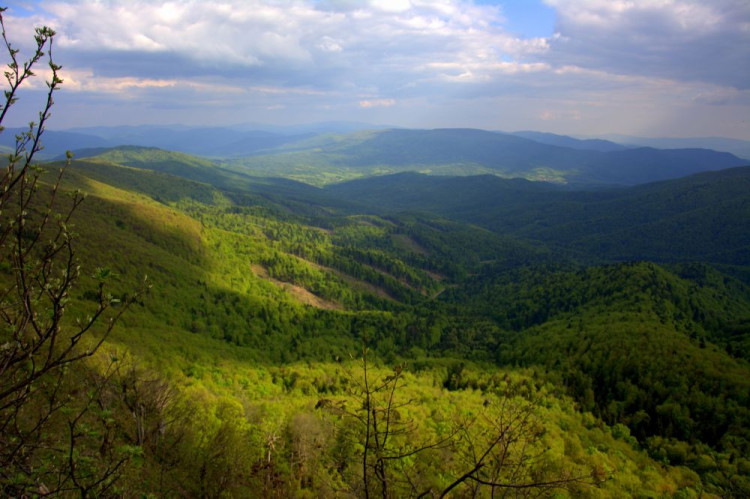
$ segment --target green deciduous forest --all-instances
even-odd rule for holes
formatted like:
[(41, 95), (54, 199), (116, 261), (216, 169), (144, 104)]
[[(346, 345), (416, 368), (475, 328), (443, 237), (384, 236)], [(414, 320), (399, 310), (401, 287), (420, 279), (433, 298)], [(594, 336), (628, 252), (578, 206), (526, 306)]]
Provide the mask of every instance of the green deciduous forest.
[[(51, 50), (55, 32), (42, 27), (36, 31), (36, 53), (23, 62), (2, 31), (11, 60), (0, 123), (19, 97), (18, 91), (43, 64), (51, 74), (42, 111), (3, 160), (0, 214), (0, 487), (4, 496), (185, 497), (529, 497), (748, 497), (750, 489), (750, 166), (632, 187), (582, 191), (499, 177), (438, 177), (414, 174), (374, 177), (320, 188), (283, 178), (251, 176), (237, 166), (158, 149), (124, 147), (44, 162), (36, 160), (61, 79)], [(400, 163), (423, 161), (407, 154), (414, 141), (394, 144), (379, 134), (368, 147), (390, 147)]]

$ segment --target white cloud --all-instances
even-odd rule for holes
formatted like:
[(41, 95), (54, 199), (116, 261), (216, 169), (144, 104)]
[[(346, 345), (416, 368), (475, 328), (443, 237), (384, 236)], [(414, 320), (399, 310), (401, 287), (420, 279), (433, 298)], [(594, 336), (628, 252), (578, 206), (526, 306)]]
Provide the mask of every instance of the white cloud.
[[(207, 79), (200, 80), (166, 79), (158, 79), (138, 77), (110, 77), (96, 76), (89, 70), (66, 70), (64, 76), (64, 80), (62, 88), (64, 92), (70, 92), (83, 93), (87, 92), (116, 94), (120, 96), (130, 98), (136, 96), (140, 91), (154, 89), (163, 89), (172, 90), (179, 89), (230, 96), (248, 91), (243, 87), (223, 84)], [(42, 88), (42, 80), (37, 78), (34, 83), (35, 88)], [(265, 89), (250, 88), (254, 91), (268, 91)], [(285, 93), (289, 93), (289, 89), (284, 89)]]
[(393, 12), (398, 13), (406, 11), (410, 9), (412, 5), (409, 0), (378, 0), (376, 1), (371, 1), (370, 4), (373, 8), (386, 12)]
[(539, 118), (544, 121), (566, 121), (573, 120), (577, 121), (581, 119), (582, 114), (580, 110), (563, 110), (565, 111), (545, 109), (540, 112)]
[[(379, 113), (392, 125), (437, 116), (448, 126), (448, 111), (456, 113), (456, 122), (486, 127), (496, 119), (553, 118), (544, 123), (574, 121), (584, 127), (594, 114), (603, 121), (603, 109), (619, 111), (643, 123), (648, 113), (669, 115), (711, 107), (718, 116), (726, 116), (730, 105), (749, 113), (747, 91), (750, 86), (750, 3), (743, 0), (543, 0), (557, 11), (556, 34), (548, 38), (524, 38), (513, 35), (501, 7), (463, 0), (222, 0), (214, 3), (196, 0), (45, 0), (32, 17), (12, 17), (12, 9), (5, 15), (12, 36), (30, 41), (33, 25), (48, 24), (58, 30), (56, 54), (63, 66), (64, 90), (83, 100), (87, 94), (127, 99), (130, 107), (140, 98), (144, 117), (155, 103), (185, 110), (207, 101), (215, 108), (194, 108), (201, 120), (220, 107), (226, 112), (273, 111), (291, 121), (311, 121), (300, 113), (322, 110), (341, 113), (338, 119), (350, 119), (355, 112)], [(502, 103), (503, 108), (489, 108), (487, 102)]]
[(373, 100), (363, 100), (359, 102), (359, 106), (363, 108), (382, 107), (390, 107), (395, 105), (396, 101), (393, 99), (377, 99)]
[[(272, 2), (260, 0), (229, 0), (216, 4), (191, 0), (163, 3), (140, 0), (113, 0), (108, 2), (51, 0), (44, 5), (46, 16), (35, 19), (55, 26), (60, 33), (58, 44), (61, 50), (74, 51), (83, 55), (109, 53), (111, 57), (128, 54), (148, 53), (181, 58), (183, 62), (195, 65), (241, 68), (266, 67), (317, 67), (324, 71), (326, 64), (365, 67), (374, 63), (408, 70), (414, 60), (420, 60), (427, 54), (439, 56), (447, 61), (458, 59), (484, 59), (502, 56), (512, 57), (546, 50), (545, 40), (518, 40), (487, 24), (500, 15), (496, 8), (457, 1), (428, 2), (403, 0), (356, 2), (347, 9), (327, 9), (319, 7), (341, 4), (335, 1), (319, 6), (309, 1)], [(120, 72), (138, 71), (137, 61), (119, 64)]]
[(323, 36), (320, 40), (317, 46), (320, 50), (327, 52), (340, 52), (344, 49), (341, 44), (333, 38), (329, 36)]

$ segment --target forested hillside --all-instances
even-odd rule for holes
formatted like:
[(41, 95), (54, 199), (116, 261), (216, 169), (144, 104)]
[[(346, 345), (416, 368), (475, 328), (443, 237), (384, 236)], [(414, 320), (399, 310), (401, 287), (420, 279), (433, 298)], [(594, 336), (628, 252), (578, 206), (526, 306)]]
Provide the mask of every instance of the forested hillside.
[(355, 201), (380, 214), (404, 211), (427, 211), (482, 226), (497, 233), (510, 234), (526, 240), (533, 240), (567, 253), (571, 257), (589, 262), (608, 261), (653, 260), (664, 262), (681, 261), (707, 261), (744, 267), (748, 265), (749, 234), (746, 229), (750, 208), (747, 192), (750, 187), (750, 167), (738, 167), (715, 172), (703, 173), (668, 181), (627, 188), (574, 192), (548, 185), (515, 179), (511, 180), (488, 176), (456, 178), (452, 177), (430, 177), (411, 173), (357, 180), (330, 186), (326, 190), (345, 200)]
[[(156, 151), (127, 151), (75, 160), (63, 176), (62, 190), (80, 189), (89, 194), (74, 214), (76, 253), (84, 267), (66, 316), (79, 318), (97, 302), (95, 269), (107, 268), (111, 296), (127, 305), (147, 274), (151, 289), (130, 303), (98, 355), (74, 372), (94, 390), (85, 397), (76, 384), (64, 386), (94, 430), (77, 440), (75, 461), (14, 478), (13, 491), (58, 477), (62, 487), (127, 493), (209, 495), (263, 490), (265, 495), (362, 493), (386, 488), (396, 495), (439, 494), (449, 488), (458, 494), (489, 493), (495, 486), (534, 485), (530, 490), (579, 496), (686, 494), (743, 495), (748, 489), (748, 334), (750, 294), (746, 285), (707, 263), (686, 263), (717, 237), (698, 237), (690, 247), (675, 246), (668, 259), (646, 247), (639, 260), (686, 261), (678, 264), (616, 263), (619, 256), (580, 248), (576, 238), (551, 237), (528, 227), (556, 227), (539, 220), (532, 207), (560, 217), (560, 205), (590, 238), (642, 223), (622, 210), (659, 214), (660, 223), (703, 212), (708, 225), (748, 204), (741, 184), (747, 172), (734, 170), (624, 191), (573, 193), (524, 181), (478, 178), (483, 194), (470, 198), (473, 178), (395, 177), (409, 187), (380, 202), (396, 179), (372, 179), (382, 187), (340, 199), (347, 185), (324, 190), (279, 181), (244, 177), (188, 157)], [(358, 408), (364, 403), (400, 424), (383, 444), (366, 443), (368, 429)], [(730, 254), (740, 254), (746, 232), (737, 226), (727, 232), (740, 240), (724, 247)], [(68, 416), (59, 413), (43, 435), (52, 441)], [(56, 463), (54, 455), (40, 449), (29, 456), (29, 463)], [(669, 210), (643, 205), (649, 199), (674, 203)], [(501, 457), (507, 451), (522, 467), (507, 467)], [(479, 448), (489, 451), (484, 461), (473, 455)], [(584, 217), (598, 211), (599, 226)], [(454, 189), (452, 198), (442, 194), (443, 185)], [(722, 206), (712, 206), (721, 191)], [(93, 457), (104, 448), (106, 459)], [(696, 192), (681, 204), (685, 192)]]

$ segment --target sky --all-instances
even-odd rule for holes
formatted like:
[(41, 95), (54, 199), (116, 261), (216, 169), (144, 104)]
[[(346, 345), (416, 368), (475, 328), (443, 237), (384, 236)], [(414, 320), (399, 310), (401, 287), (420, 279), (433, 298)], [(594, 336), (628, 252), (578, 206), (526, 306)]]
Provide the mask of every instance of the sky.
[[(221, 126), (251, 123), (282, 125), (330, 121), (353, 121), (412, 128), (467, 127), (509, 131), (534, 130), (580, 136), (600, 136), (613, 133), (651, 137), (692, 137), (721, 136), (750, 140), (750, 0), (239, 0), (9, 0), (4, 17), (8, 39), (25, 54), (29, 54), (35, 25), (55, 28), (54, 55), (64, 81), (49, 128), (151, 124)], [(5, 123), (9, 125), (29, 123), (41, 103), (44, 71), (39, 71)]]

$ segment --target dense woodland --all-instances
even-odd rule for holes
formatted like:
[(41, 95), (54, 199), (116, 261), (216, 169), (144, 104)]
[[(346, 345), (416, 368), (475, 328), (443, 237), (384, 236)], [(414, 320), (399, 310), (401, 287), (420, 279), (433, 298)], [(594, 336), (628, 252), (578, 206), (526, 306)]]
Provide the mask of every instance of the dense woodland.
[[(20, 135), (3, 171), (0, 222), (2, 328), (0, 334), (0, 485), (4, 495), (262, 497), (489, 497), (497, 494), (573, 497), (748, 497), (750, 484), (750, 167), (740, 167), (644, 185), (581, 191), (544, 183), (489, 177), (438, 177), (408, 173), (316, 187), (286, 179), (251, 176), (239, 166), (151, 148), (123, 147), (40, 164), (33, 161), (52, 102), (40, 114), (41, 122)], [(31, 66), (18, 62), (2, 112), (4, 116)], [(36, 63), (42, 64), (52, 32), (40, 30)], [(411, 140), (393, 147), (398, 160), (406, 163)], [(55, 64), (49, 97), (58, 89)]]

